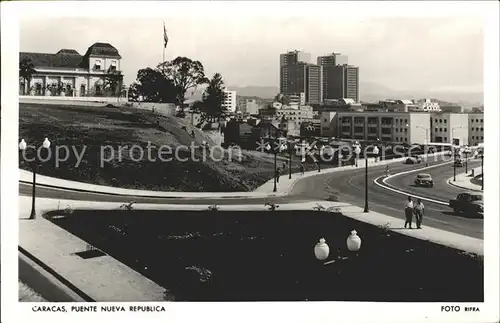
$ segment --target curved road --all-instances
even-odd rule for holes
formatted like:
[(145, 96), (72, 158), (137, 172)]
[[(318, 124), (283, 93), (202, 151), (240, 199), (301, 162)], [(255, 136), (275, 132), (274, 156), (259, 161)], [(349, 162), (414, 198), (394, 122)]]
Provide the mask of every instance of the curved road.
[[(48, 198), (116, 202), (129, 202), (133, 200), (138, 203), (179, 204), (213, 204), (223, 205), (246, 204), (263, 204), (267, 202), (281, 203), (304, 202), (308, 201), (326, 199), (330, 188), (338, 191), (338, 200), (362, 207), (364, 206), (364, 168), (361, 166), (348, 171), (332, 173), (320, 173), (316, 176), (308, 177), (301, 180), (292, 188), (290, 195), (282, 197), (254, 198), (249, 199), (243, 198), (202, 199), (184, 198), (158, 198), (123, 196), (65, 190), (40, 186), (37, 187), (37, 196)], [(483, 219), (471, 219), (453, 215), (448, 207), (432, 203), (426, 202), (426, 214), (423, 224), (437, 228), (477, 238), (483, 238)], [(401, 225), (403, 225), (403, 213), (402, 208), (406, 197), (402, 195), (377, 186), (373, 183), (374, 179), (385, 174), (385, 166), (378, 166), (369, 168), (369, 198), (371, 210), (401, 219)], [(444, 175), (452, 168), (449, 163), (424, 172), (432, 172), (436, 183), (430, 198), (437, 194), (445, 200), (450, 198), (446, 197), (454, 190), (459, 190), (445, 183), (451, 175)], [(389, 165), (390, 173), (395, 173), (424, 167), (424, 164), (414, 165), (407, 165), (399, 163)], [(407, 185), (409, 179), (416, 174), (412, 174), (407, 176), (403, 175), (400, 179), (394, 178), (404, 184), (399, 188), (415, 190), (415, 194), (420, 193), (419, 189)], [(31, 184), (20, 183), (20, 195), (31, 196)], [(438, 193), (441, 188), (445, 189), (445, 193)], [(438, 184), (438, 178), (443, 178), (442, 183)], [(437, 163), (429, 161), (429, 166)]]
[[(389, 178), (386, 182), (391, 185), (413, 194), (447, 202), (451, 199), (455, 199), (460, 192), (468, 191), (448, 184), (447, 180), (453, 176), (453, 167), (451, 163), (446, 166), (423, 170), (422, 173), (427, 173), (431, 175), (434, 181), (434, 187), (432, 188), (418, 187), (414, 185), (414, 180), (418, 172), (406, 174)], [(476, 160), (468, 160), (468, 167), (469, 170), (480, 166), (480, 161)], [(465, 167), (461, 167), (456, 169), (457, 175), (465, 172)]]
[[(293, 190), (295, 194), (319, 198), (325, 198), (329, 195), (325, 190), (325, 185), (338, 191), (338, 197), (340, 201), (346, 202), (364, 208), (365, 170), (361, 167), (352, 171), (335, 173), (323, 178), (323, 183), (320, 184), (317, 178), (307, 178), (297, 183)], [(483, 239), (483, 220), (468, 218), (453, 214), (450, 209), (446, 206), (424, 201), (426, 212), (423, 222), (423, 226), (429, 226), (477, 238)], [(368, 189), (370, 210), (401, 219), (401, 229), (404, 224), (403, 206), (406, 199), (406, 195), (393, 192), (373, 184), (374, 179), (385, 174), (384, 167), (369, 168), (369, 185)], [(438, 178), (441, 182), (437, 190), (438, 185), (436, 181), (433, 193), (426, 195), (431, 198), (440, 188), (446, 188), (445, 193), (437, 193), (443, 199), (450, 194), (454, 196), (451, 192), (458, 189), (446, 184), (445, 180), (449, 178), (448, 170), (453, 167), (449, 164), (444, 165), (431, 169), (434, 173), (444, 173)], [(393, 164), (389, 166), (391, 173), (423, 168), (424, 164), (415, 165)], [(407, 186), (397, 187), (403, 190), (413, 189), (415, 194), (423, 192), (407, 185), (408, 178), (403, 176), (402, 182)], [(413, 179), (416, 173), (406, 176)], [(428, 163), (432, 166), (437, 163)]]

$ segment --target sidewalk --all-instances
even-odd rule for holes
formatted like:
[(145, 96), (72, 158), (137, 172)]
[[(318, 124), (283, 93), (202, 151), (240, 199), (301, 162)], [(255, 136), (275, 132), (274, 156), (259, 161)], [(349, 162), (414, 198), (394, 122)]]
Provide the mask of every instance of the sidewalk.
[[(334, 168), (322, 169), (321, 172), (311, 171), (305, 172), (303, 176), (299, 173), (292, 174), (292, 179), (288, 179), (288, 174), (283, 174), (280, 178), (280, 183), (277, 184), (277, 192), (273, 192), (274, 182), (273, 178), (252, 192), (167, 192), (142, 190), (126, 189), (85, 183), (55, 178), (37, 174), (37, 184), (53, 186), (59, 188), (68, 188), (107, 194), (128, 195), (154, 197), (189, 198), (261, 198), (287, 195), (291, 190), (297, 181), (307, 177), (316, 176), (336, 172), (355, 169), (353, 166), (343, 166)], [(389, 164), (403, 162), (407, 157), (395, 159), (375, 162), (373, 158), (369, 158), (369, 167)], [(28, 183), (32, 183), (32, 173), (28, 171), (20, 169), (20, 180)], [(364, 159), (359, 160), (360, 167), (364, 165)], [(437, 157), (440, 153), (433, 155)], [(429, 158), (434, 157), (431, 154)]]
[[(456, 175), (456, 181), (453, 181), (453, 177), (450, 177), (447, 181), (448, 184), (455, 187), (472, 191), (480, 192), (484, 192), (481, 190), (481, 186), (480, 184), (481, 180), (476, 179), (470, 174), (472, 174), (471, 170), (469, 170), (469, 174), (462, 173)], [(474, 175), (477, 176), (482, 173), (481, 172), (481, 167), (478, 167), (474, 168)]]
[[(19, 227), (19, 245), (44, 264), (68, 281), (77, 288), (96, 301), (163, 301), (165, 289), (111, 257), (107, 255), (88, 259), (84, 259), (75, 254), (87, 250), (88, 244), (40, 216), (33, 220), (25, 220), (29, 215), (30, 197), (20, 197), (20, 216)], [(47, 199), (37, 199), (38, 205), (38, 210), (44, 213), (50, 210), (56, 209), (59, 201)]]

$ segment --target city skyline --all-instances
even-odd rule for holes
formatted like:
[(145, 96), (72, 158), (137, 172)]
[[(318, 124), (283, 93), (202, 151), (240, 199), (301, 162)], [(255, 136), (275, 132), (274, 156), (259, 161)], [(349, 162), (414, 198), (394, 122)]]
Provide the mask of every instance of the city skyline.
[[(360, 80), (397, 90), (468, 92), (483, 92), (483, 27), (480, 18), (449, 17), (445, 18), (351, 18), (328, 22), (322, 17), (313, 20), (306, 18), (276, 18), (271, 21), (260, 18), (235, 19), (231, 17), (222, 20), (217, 17), (197, 17), (193, 19), (170, 18), (166, 19), (154, 18), (145, 19), (97, 18), (22, 19), (20, 30), (20, 51), (54, 53), (63, 48), (76, 49), (81, 55), (94, 42), (109, 42), (118, 49), (123, 58), (121, 65), (125, 78), (125, 84), (129, 85), (134, 81), (138, 69), (155, 66), (162, 60), (163, 34), (163, 22), (165, 20), (169, 39), (166, 55), (167, 60), (180, 56), (186, 56), (202, 62), (209, 77), (216, 72), (222, 73), (226, 86), (279, 86), (279, 54), (296, 49), (311, 53), (311, 63), (316, 63), (316, 58), (336, 51), (349, 56), (349, 63), (360, 67)], [(55, 28), (62, 25), (66, 28)]]

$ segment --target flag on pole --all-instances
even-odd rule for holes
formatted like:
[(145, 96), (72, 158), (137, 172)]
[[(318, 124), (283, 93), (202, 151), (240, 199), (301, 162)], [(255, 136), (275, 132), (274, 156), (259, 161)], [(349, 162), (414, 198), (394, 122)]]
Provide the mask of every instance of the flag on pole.
[(169, 40), (168, 38), (166, 28), (164, 23), (164, 31), (163, 35), (164, 41), (164, 48), (168, 47), (167, 46), (168, 40)]

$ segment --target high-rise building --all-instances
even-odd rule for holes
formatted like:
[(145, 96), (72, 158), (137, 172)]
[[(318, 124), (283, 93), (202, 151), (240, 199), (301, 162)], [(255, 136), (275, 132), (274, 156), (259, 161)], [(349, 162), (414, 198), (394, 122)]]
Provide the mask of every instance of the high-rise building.
[(322, 70), (321, 66), (311, 64), (311, 54), (302, 51), (294, 50), (280, 55), (280, 93), (287, 95), (300, 95), (300, 93), (304, 93), (305, 97), (305, 103), (320, 103), (322, 100)]
[(283, 54), (280, 54), (280, 67), (283, 66), (288, 65), (292, 65), (300, 63), (311, 63), (311, 55), (312, 54), (297, 50), (293, 50)]
[(323, 101), (336, 99), (349, 98), (359, 103), (359, 67), (348, 65), (338, 65), (334, 66), (328, 65), (330, 66), (323, 66), (323, 75), (322, 79), (323, 83), (323, 90), (322, 97)]
[(306, 92), (306, 88), (307, 66), (304, 62), (299, 64), (290, 64), (284, 65), (280, 67), (280, 93), (286, 95), (299, 93)]
[(306, 81), (306, 102), (309, 104), (318, 104), (322, 102), (323, 96), (323, 86), (322, 88), (323, 71), (321, 66), (317, 65), (309, 64), (306, 70), (307, 74)]
[(312, 104), (322, 102), (322, 67), (317, 65), (298, 62), (300, 63), (280, 66), (280, 93), (287, 95), (291, 95), (295, 96), (305, 92), (305, 104)]
[(322, 97), (323, 101), (328, 100), (345, 98), (349, 98), (359, 102), (359, 68), (354, 66), (348, 65), (348, 56), (340, 53), (334, 53), (327, 55), (317, 57), (317, 64), (323, 67), (322, 85), (323, 89)]
[(343, 55), (340, 53), (333, 53), (323, 56), (319, 56), (317, 59), (317, 65), (324, 66), (330, 66), (343, 65), (348, 64), (348, 57), (347, 55)]
[(223, 107), (229, 112), (235, 112), (236, 110), (236, 101), (237, 103), (236, 95), (236, 91), (232, 91), (225, 89), (224, 91), (225, 95), (225, 99), (223, 103)]

